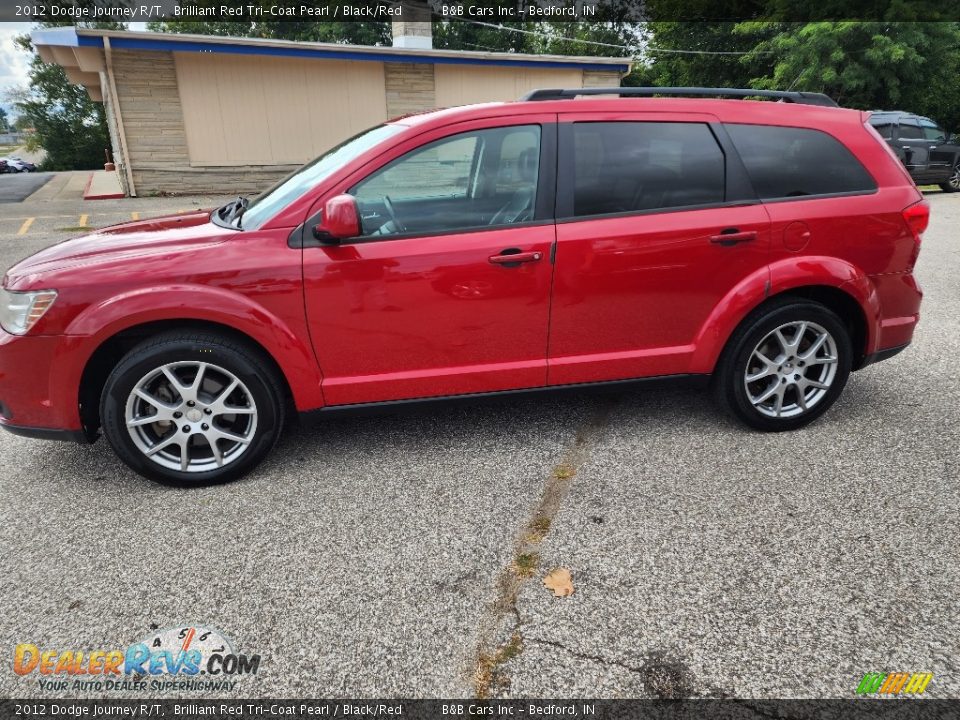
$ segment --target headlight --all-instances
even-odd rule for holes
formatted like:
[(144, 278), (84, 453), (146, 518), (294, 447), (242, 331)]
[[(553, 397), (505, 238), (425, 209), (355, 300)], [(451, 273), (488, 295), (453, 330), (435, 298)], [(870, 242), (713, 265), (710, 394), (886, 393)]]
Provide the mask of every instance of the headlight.
[(15, 292), (0, 288), (0, 325), (6, 332), (17, 335), (24, 335), (34, 326), (52, 305), (57, 296), (57, 292), (52, 290), (46, 290), (26, 292)]

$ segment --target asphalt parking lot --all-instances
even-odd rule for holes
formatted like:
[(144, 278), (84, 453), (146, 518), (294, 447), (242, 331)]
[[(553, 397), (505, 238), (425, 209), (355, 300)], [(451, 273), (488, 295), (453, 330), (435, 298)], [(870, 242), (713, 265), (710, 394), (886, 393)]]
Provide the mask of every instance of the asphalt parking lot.
[[(960, 282), (960, 196), (929, 193), (933, 214), (916, 272), (925, 291), (922, 323), (910, 350), (852, 376), (844, 395), (824, 418), (801, 432), (768, 435), (747, 431), (721, 414), (700, 391), (656, 389), (609, 395), (593, 394), (441, 409), (426, 414), (327, 420), (295, 429), (256, 473), (232, 485), (187, 491), (156, 486), (125, 469), (103, 440), (89, 447), (0, 436), (0, 543), (4, 577), (0, 587), (0, 650), (10, 658), (16, 643), (80, 650), (124, 648), (156, 629), (194, 623), (221, 629), (242, 652), (261, 655), (260, 669), (224, 695), (287, 697), (463, 697), (471, 695), (573, 697), (850, 697), (865, 672), (932, 672), (928, 697), (960, 697), (960, 528)], [(6, 204), (0, 208), (0, 262), (5, 268), (22, 256), (77, 232), (73, 228), (211, 204), (208, 197)], [(7, 661), (0, 672), (0, 697), (75, 696), (83, 693), (42, 691), (35, 677), (18, 678)], [(571, 569), (575, 594), (556, 599), (540, 581), (557, 566)]]
[(44, 172), (34, 172), (32, 173), (8, 173), (0, 174), (0, 203), (19, 203), (25, 199), (53, 178), (53, 174)]

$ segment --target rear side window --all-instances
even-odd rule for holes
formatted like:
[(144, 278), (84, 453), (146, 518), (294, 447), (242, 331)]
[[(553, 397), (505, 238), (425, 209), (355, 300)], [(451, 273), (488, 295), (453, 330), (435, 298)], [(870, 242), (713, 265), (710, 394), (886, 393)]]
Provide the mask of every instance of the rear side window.
[(788, 127), (728, 124), (727, 128), (759, 197), (765, 200), (844, 193), (871, 192), (876, 190), (875, 182), (858, 160), (835, 138), (818, 130)]
[(573, 125), (574, 180), (574, 216), (583, 216), (673, 208), (724, 202), (725, 158), (708, 126), (701, 123), (637, 122), (580, 122)]

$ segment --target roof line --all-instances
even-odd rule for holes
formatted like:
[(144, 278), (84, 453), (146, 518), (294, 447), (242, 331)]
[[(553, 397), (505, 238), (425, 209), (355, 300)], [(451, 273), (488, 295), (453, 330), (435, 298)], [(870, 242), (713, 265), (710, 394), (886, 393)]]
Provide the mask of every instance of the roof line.
[(323, 59), (346, 59), (363, 61), (512, 66), (517, 67), (545, 67), (628, 72), (633, 61), (629, 58), (544, 55), (510, 53), (442, 50), (433, 49), (429, 50), (261, 39), (145, 32), (114, 31), (66, 27), (32, 31), (31, 37), (36, 45), (103, 47), (103, 37), (110, 37), (111, 47), (118, 49), (194, 52), (299, 57)]

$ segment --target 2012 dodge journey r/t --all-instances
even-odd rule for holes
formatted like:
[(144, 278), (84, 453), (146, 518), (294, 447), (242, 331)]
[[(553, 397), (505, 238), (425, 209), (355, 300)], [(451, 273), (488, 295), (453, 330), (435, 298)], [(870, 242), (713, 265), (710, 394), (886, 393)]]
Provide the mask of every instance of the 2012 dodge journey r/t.
[[(12, 267), (3, 279), (0, 344), (0, 424), (27, 436), (93, 441), (102, 430), (120, 458), (142, 475), (173, 484), (222, 482), (248, 472), (271, 450), (291, 413), (670, 376), (710, 378), (716, 395), (742, 422), (762, 430), (795, 430), (823, 414), (841, 393), (850, 372), (905, 348), (917, 324), (921, 293), (912, 275), (929, 209), (903, 167), (860, 111), (841, 109), (824, 96), (802, 93), (689, 89), (623, 89), (622, 97), (592, 97), (608, 90), (536, 91), (522, 101), (455, 108), (394, 120), (345, 141), (250, 202), (240, 198), (216, 210), (115, 225), (51, 247)], [(647, 97), (654, 94), (732, 96), (740, 99)]]

